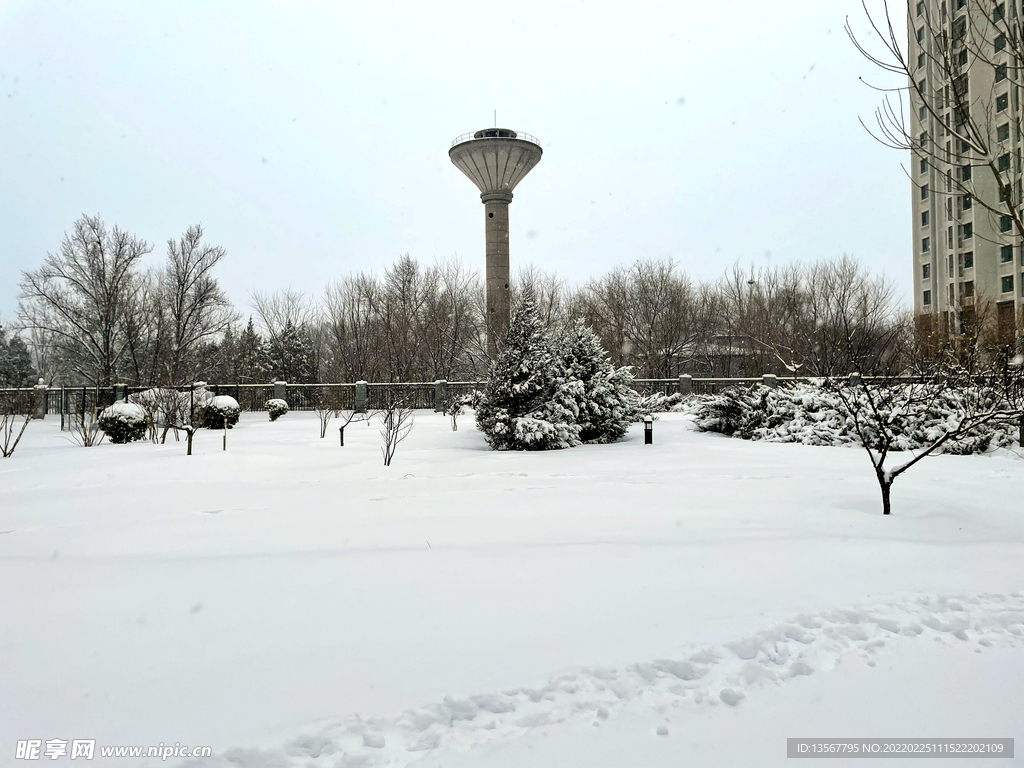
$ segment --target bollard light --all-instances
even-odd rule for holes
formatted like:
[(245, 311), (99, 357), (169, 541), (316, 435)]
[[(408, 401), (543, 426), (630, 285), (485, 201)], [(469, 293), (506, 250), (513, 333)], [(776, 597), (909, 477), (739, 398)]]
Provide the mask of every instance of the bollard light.
[(653, 417), (649, 415), (644, 416), (644, 444), (649, 445), (653, 443)]

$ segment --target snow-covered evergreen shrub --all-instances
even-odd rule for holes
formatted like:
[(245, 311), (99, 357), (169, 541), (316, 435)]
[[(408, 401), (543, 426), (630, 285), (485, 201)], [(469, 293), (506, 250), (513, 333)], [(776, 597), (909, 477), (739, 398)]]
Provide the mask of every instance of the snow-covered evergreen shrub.
[(101, 414), (98, 422), (99, 426), (111, 443), (120, 444), (136, 441), (145, 438), (147, 427), (147, 414), (142, 406), (132, 403), (119, 401), (104, 409)]
[[(698, 431), (716, 432), (745, 439), (775, 442), (796, 442), (808, 445), (839, 445), (860, 444), (847, 408), (835, 392), (815, 384), (799, 384), (775, 389), (759, 385), (749, 388), (735, 387), (718, 395), (701, 398), (692, 409), (693, 422)], [(967, 392), (945, 391), (911, 409), (884, 414), (891, 429), (899, 438), (894, 446), (895, 450), (918, 450), (929, 445), (957, 426), (964, 411), (964, 398), (974, 396)], [(971, 430), (962, 438), (945, 444), (942, 450), (955, 454), (983, 453), (991, 447), (1005, 447), (1013, 442), (1012, 425), (994, 421)], [(871, 413), (862, 393), (847, 390), (847, 395), (861, 404), (860, 412), (870, 431)]]
[(560, 388), (567, 384), (563, 362), (551, 342), (531, 297), (527, 296), (512, 317), (506, 345), (491, 367), (485, 395), (476, 407), (476, 422), (491, 448), (497, 450), (542, 450), (568, 448), (580, 444), (580, 427), (575, 421), (576, 413), (565, 404), (572, 402)]
[(457, 402), (459, 406), (470, 408), (475, 410), (485, 397), (485, 392), (475, 389), (470, 392), (457, 398)]
[(565, 380), (556, 393), (556, 399), (575, 414), (575, 419), (580, 428), (579, 439), (586, 443), (608, 443), (621, 439), (637, 416), (639, 397), (631, 387), (633, 377), (630, 368), (626, 367), (616, 369), (608, 359), (599, 337), (580, 319), (559, 343), (558, 350), (561, 356)]
[(289, 411), (289, 407), (286, 401), (282, 399), (274, 398), (266, 402), (266, 407), (269, 414), (270, 421), (275, 421)]
[(221, 395), (211, 398), (199, 413), (199, 423), (201, 427), (212, 429), (232, 428), (238, 421), (240, 411), (238, 402), (230, 396)]
[(636, 420), (639, 420), (644, 414), (675, 411), (680, 410), (684, 407), (690, 397), (679, 393), (674, 393), (670, 395), (659, 392), (655, 392), (650, 395), (639, 397), (637, 408), (637, 413)]

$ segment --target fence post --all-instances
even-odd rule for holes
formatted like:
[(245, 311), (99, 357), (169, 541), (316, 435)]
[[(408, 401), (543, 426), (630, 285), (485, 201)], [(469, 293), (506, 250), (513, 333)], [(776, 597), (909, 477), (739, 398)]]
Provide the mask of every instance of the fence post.
[(861, 377), (859, 373), (854, 372), (854, 373), (849, 374), (848, 380), (848, 384), (851, 388), (855, 388), (860, 386), (861, 381)]
[(777, 386), (777, 379), (776, 375), (772, 374), (764, 374), (762, 378), (763, 384), (766, 388), (767, 387), (774, 390)]
[(368, 382), (361, 380), (355, 383), (355, 413), (366, 413), (368, 404)]
[[(114, 385), (114, 402), (123, 401), (121, 400), (127, 401), (127, 385), (123, 384), (118, 385)], [(118, 388), (121, 388), (119, 393)]]
[(683, 374), (679, 376), (679, 393), (683, 395), (690, 395), (693, 391), (692, 376), (688, 374)]
[(434, 384), (434, 411), (443, 413), (445, 410), (445, 403), (447, 399), (447, 380), (437, 380)]
[(287, 395), (287, 382), (283, 381), (274, 381), (274, 398), (286, 401)]
[(33, 418), (41, 420), (45, 418), (47, 407), (47, 392), (48, 388), (43, 379), (40, 378), (37, 385), (34, 386), (34, 409)]

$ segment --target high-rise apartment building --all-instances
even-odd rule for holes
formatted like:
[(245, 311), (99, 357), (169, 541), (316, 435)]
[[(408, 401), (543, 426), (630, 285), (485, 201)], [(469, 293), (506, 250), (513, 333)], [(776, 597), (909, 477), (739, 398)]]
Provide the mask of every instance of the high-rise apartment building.
[(940, 332), (957, 332), (985, 311), (1003, 341), (1011, 340), (1024, 312), (1024, 252), (1019, 224), (1004, 202), (1009, 194), (1010, 205), (1020, 213), (1022, 196), (1022, 99), (1024, 0), (909, 0), (909, 67), (912, 72), (909, 137), (912, 148), (915, 314), (922, 325)]

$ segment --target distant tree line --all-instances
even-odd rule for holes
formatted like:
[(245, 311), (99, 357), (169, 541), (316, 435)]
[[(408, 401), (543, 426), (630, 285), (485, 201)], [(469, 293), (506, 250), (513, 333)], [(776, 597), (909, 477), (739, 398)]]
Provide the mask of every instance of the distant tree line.
[[(478, 272), (451, 258), (426, 266), (405, 254), (381, 274), (355, 273), (337, 279), (318, 298), (288, 289), (250, 296), (252, 315), (243, 318), (218, 284), (214, 269), (227, 256), (224, 248), (206, 243), (199, 224), (167, 243), (166, 260), (159, 268), (142, 269), (141, 261), (153, 246), (117, 227), (108, 228), (98, 216), (82, 216), (38, 269), (23, 272), (16, 325), (0, 335), (0, 376), (5, 386), (33, 383), (37, 374), (50, 383), (105, 385), (169, 386), (204, 380), (213, 383), (315, 382), (473, 380), (485, 378), (488, 367), (483, 283)], [(539, 319), (556, 335), (582, 319), (594, 331), (615, 366), (632, 366), (637, 378), (673, 378), (679, 375), (758, 376), (767, 373), (819, 377), (890, 370), (942, 349), (969, 358), (1001, 350), (1005, 359), (1012, 359), (1014, 339), (995, 339), (984, 297), (977, 297), (970, 326), (954, 338), (929, 338), (915, 331), (911, 315), (896, 303), (892, 283), (871, 274), (852, 257), (807, 264), (762, 268), (735, 266), (715, 282), (696, 282), (671, 260), (640, 260), (574, 286), (533, 266), (520, 270), (512, 282), (513, 304), (533, 295)]]

